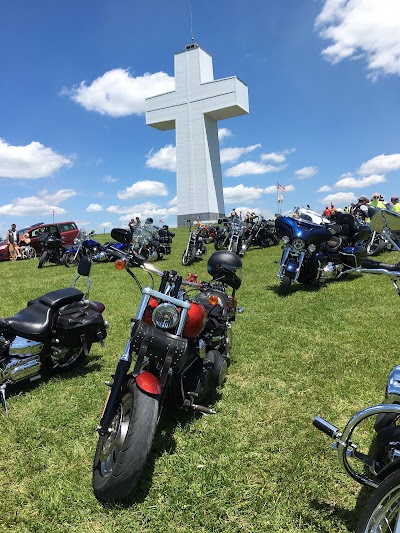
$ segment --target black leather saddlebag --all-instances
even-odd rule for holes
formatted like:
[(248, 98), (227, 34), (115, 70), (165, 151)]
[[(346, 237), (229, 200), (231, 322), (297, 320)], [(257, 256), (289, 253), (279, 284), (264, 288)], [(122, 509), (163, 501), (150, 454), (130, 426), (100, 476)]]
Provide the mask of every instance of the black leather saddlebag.
[(102, 341), (107, 335), (106, 327), (101, 313), (92, 309), (88, 305), (78, 306), (73, 305), (67, 305), (59, 310), (59, 315), (57, 319), (56, 330), (60, 343), (72, 348), (77, 348), (85, 345), (89, 346), (93, 343)]

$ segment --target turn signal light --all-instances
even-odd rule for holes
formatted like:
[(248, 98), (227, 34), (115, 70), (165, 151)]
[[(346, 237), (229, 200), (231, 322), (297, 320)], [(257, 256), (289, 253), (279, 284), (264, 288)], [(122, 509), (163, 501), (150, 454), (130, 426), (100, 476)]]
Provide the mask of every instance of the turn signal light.
[(217, 296), (216, 295), (212, 295), (208, 297), (210, 298), (208, 299), (210, 304), (214, 306), (217, 305), (219, 300)]
[(115, 266), (117, 270), (123, 270), (125, 267), (125, 262), (121, 259), (119, 259), (115, 261)]

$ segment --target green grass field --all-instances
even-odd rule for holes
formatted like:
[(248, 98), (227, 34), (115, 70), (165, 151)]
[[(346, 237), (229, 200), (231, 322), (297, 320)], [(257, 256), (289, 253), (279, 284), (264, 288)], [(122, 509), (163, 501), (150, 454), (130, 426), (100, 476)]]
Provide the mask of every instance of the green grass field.
[[(330, 440), (311, 426), (313, 416), (320, 414), (341, 428), (357, 410), (382, 401), (388, 372), (399, 360), (397, 336), (399, 299), (387, 278), (376, 276), (354, 276), (313, 289), (298, 285), (284, 298), (277, 295), (277, 273), (280, 245), (269, 249), (250, 249), (244, 258), (243, 285), (237, 294), (240, 305), (246, 309), (233, 326), (234, 344), (233, 359), (225, 386), (220, 391), (216, 416), (172, 415), (164, 413), (144, 475), (134, 495), (123, 505), (101, 505), (94, 497), (91, 486), (92, 463), (97, 439), (96, 428), (107, 391), (104, 381), (110, 379), (127, 339), (130, 320), (136, 310), (140, 293), (127, 273), (117, 271), (112, 263), (92, 265), (90, 297), (106, 303), (105, 317), (110, 323), (105, 351), (95, 344), (84, 367), (69, 374), (8, 389), (9, 418), (0, 413), (0, 532), (178, 532), (182, 533), (237, 532), (352, 532), (362, 500), (361, 487), (340, 470), (335, 453), (330, 448)], [(0, 263), (0, 317), (11, 316), (24, 307), (29, 299), (71, 284), (76, 271), (58, 265), (37, 270), (37, 260)], [(199, 272), (199, 279), (208, 279), (205, 260), (185, 269), (179, 264), (187, 239), (187, 230), (177, 230), (170, 256), (155, 265), (161, 269), (177, 269), (180, 273)], [(384, 254), (381, 259), (393, 263), (400, 260), (400, 253)], [(139, 271), (141, 281), (147, 279), (144, 273)]]

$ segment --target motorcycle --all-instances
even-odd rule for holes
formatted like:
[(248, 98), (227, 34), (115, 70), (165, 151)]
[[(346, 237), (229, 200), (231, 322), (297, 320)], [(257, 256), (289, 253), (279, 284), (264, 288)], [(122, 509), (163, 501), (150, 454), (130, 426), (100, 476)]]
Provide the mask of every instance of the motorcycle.
[(38, 263), (38, 267), (39, 269), (43, 268), (46, 262), (50, 262), (54, 264), (64, 264), (64, 256), (67, 250), (64, 246), (64, 241), (60, 234), (57, 232), (55, 233), (44, 233), (39, 239), (42, 249), (42, 253)]
[[(242, 282), (236, 273), (242, 266), (239, 256), (226, 251), (215, 252), (208, 260), (208, 270), (212, 281), (198, 283), (193, 274), (186, 281), (174, 271), (160, 271), (132, 251), (126, 254), (116, 251), (116, 268), (126, 270), (140, 287), (139, 281), (130, 267), (139, 266), (146, 272), (160, 276), (161, 280), (158, 290), (151, 287), (141, 288), (142, 296), (135, 317), (131, 322), (129, 338), (124, 351), (119, 360), (112, 382), (108, 382), (110, 389), (98, 428), (99, 437), (93, 465), (93, 487), (96, 497), (102, 501), (119, 501), (128, 496), (134, 488), (145, 465), (154, 437), (163, 406), (174, 406), (207, 414), (215, 414), (215, 410), (202, 404), (208, 395), (224, 382), (230, 355), (232, 339), (231, 324), (242, 309), (237, 308), (236, 292)], [(111, 234), (118, 242), (127, 242), (130, 238), (127, 231), (122, 229), (113, 229)], [(232, 294), (227, 293), (228, 286), (232, 289)]]
[(344, 275), (353, 271), (359, 267), (363, 258), (367, 256), (366, 248), (357, 245), (358, 242), (367, 239), (371, 231), (368, 225), (361, 224), (352, 214), (339, 214), (335, 223), (325, 224), (316, 224), (300, 219), (283, 216), (278, 217), (275, 222), (277, 233), (284, 243), (279, 269), (277, 276), (280, 280), (279, 292), (283, 295), (287, 293), (292, 283), (298, 282), (307, 284), (318, 283), (327, 279), (338, 279)]
[(91, 238), (95, 233), (94, 230), (88, 233), (84, 230), (80, 230), (78, 235), (74, 240), (75, 249), (71, 249), (67, 250), (64, 256), (64, 263), (67, 268), (78, 264), (82, 256), (86, 256), (93, 262), (104, 262), (109, 261), (109, 257), (104, 246), (95, 240)]
[(164, 248), (165, 250), (165, 254), (168, 255), (171, 253), (171, 245), (173, 237), (175, 237), (175, 233), (170, 231), (168, 225), (163, 225), (158, 231), (158, 239), (160, 243)]
[(243, 240), (247, 250), (250, 246), (256, 246), (264, 248), (270, 246), (276, 245), (279, 243), (279, 239), (277, 235), (274, 222), (266, 220), (254, 215), (253, 220), (244, 231), (244, 238)]
[(189, 225), (189, 235), (187, 244), (184, 252), (182, 258), (182, 266), (188, 266), (192, 264), (197, 260), (200, 260), (207, 252), (206, 246), (204, 242), (203, 232), (203, 228), (199, 225), (192, 230), (192, 220), (190, 219), (186, 221)]
[(244, 242), (243, 235), (244, 229), (238, 216), (235, 216), (230, 219), (220, 219), (218, 224), (223, 224), (223, 228), (218, 234), (214, 245), (216, 250), (226, 249), (238, 255), (243, 256), (246, 250), (246, 246)]
[(369, 239), (363, 243), (367, 250), (368, 255), (372, 256), (376, 256), (385, 250), (393, 250), (400, 251), (400, 215), (388, 210), (382, 210), (376, 209), (371, 219), (370, 225), (372, 232), (370, 239)]
[[(103, 342), (107, 335), (108, 323), (104, 321), (102, 314), (105, 308), (103, 303), (96, 301), (88, 302), (90, 261), (86, 258), (79, 265), (78, 272), (73, 287), (60, 289), (49, 292), (29, 302), (26, 308), (20, 311), (16, 315), (0, 320), (0, 398), (4, 411), (8, 414), (6, 395), (6, 386), (25, 380), (33, 381), (40, 378), (42, 373), (55, 371), (63, 372), (82, 365), (90, 351), (92, 344), (98, 342), (104, 347)], [(74, 287), (80, 276), (87, 276), (88, 288), (86, 294)]]
[(131, 237), (131, 242), (132, 246), (137, 253), (149, 261), (152, 262), (162, 259), (166, 253), (166, 248), (164, 244), (160, 242), (160, 237), (158, 233), (159, 229), (152, 224), (152, 222), (147, 222), (147, 220), (153, 220), (151, 219), (147, 219), (145, 224), (139, 228), (135, 228), (133, 232), (128, 232)]

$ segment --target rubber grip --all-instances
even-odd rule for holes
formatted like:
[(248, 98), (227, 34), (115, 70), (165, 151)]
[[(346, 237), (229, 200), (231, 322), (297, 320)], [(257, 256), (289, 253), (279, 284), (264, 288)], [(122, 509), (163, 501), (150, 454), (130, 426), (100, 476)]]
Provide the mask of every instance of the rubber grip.
[(316, 428), (324, 433), (330, 437), (330, 438), (335, 439), (337, 435), (339, 432), (338, 428), (337, 428), (322, 418), (320, 417), (315, 417), (313, 421), (313, 424)]

